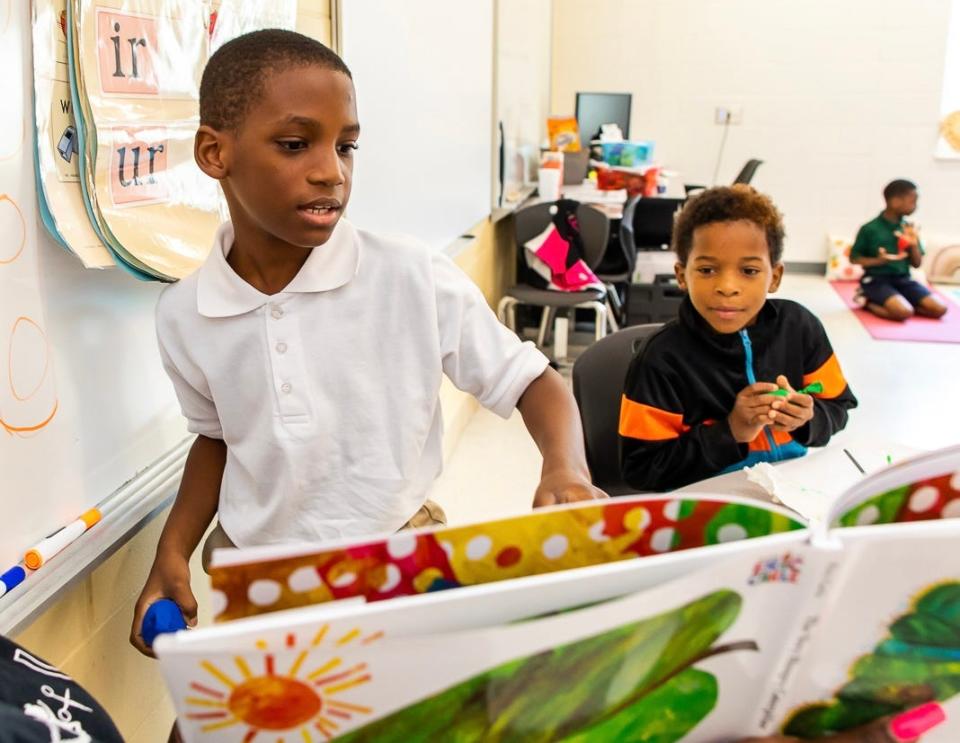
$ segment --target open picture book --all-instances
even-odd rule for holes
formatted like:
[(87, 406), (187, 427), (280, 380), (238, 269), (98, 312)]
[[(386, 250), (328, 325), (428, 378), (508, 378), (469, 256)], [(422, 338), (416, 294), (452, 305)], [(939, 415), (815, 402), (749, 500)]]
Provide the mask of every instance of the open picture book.
[(424, 530), (318, 550), (270, 548), (220, 555), (212, 577), (225, 624), (161, 637), (155, 644), (186, 741), (314, 740), (399, 741), (719, 741), (779, 731), (809, 739), (937, 699), (949, 718), (924, 741), (960, 740), (960, 519), (960, 451), (959, 447), (917, 457), (870, 475), (836, 499), (829, 520), (810, 527), (800, 514), (773, 504), (705, 494), (636, 497), (544, 510), (522, 517), (467, 526)]

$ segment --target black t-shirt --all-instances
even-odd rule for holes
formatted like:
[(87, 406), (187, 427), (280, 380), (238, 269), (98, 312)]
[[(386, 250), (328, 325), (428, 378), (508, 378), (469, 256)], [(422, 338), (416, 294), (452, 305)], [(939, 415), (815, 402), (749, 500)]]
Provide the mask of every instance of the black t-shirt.
[(0, 636), (0, 743), (47, 743), (51, 741), (94, 743), (123, 743), (123, 739), (108, 715), (92, 696), (67, 675), (6, 638)]

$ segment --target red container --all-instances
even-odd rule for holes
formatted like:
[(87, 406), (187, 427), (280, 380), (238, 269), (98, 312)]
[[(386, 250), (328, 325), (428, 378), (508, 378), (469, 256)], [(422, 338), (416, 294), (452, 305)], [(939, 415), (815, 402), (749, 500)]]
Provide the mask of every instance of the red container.
[(660, 168), (650, 168), (642, 174), (613, 168), (597, 168), (597, 186), (599, 190), (615, 190), (626, 189), (629, 197), (640, 195), (647, 197), (657, 197), (657, 186)]
[(608, 168), (597, 168), (597, 186), (599, 190), (619, 190), (625, 188), (625, 173)]

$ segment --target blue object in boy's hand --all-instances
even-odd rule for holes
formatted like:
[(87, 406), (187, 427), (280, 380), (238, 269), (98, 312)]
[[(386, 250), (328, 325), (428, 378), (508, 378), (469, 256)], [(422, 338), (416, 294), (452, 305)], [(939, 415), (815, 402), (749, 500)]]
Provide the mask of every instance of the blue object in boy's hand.
[(141, 636), (147, 647), (152, 647), (154, 641), (159, 634), (174, 632), (179, 630), (186, 629), (186, 624), (180, 608), (172, 599), (164, 598), (151, 604), (148, 608), (143, 619), (141, 629)]

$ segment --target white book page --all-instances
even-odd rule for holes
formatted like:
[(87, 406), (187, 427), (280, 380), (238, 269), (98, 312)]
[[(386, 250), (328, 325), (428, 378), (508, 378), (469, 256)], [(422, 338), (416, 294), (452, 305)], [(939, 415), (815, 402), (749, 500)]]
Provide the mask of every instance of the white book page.
[[(960, 589), (960, 519), (845, 529), (838, 533), (843, 546), (844, 559), (834, 578), (814, 631), (794, 664), (787, 689), (764, 724), (758, 724), (758, 732), (771, 733), (777, 730), (805, 705), (830, 704), (835, 701), (837, 692), (855, 678), (861, 686), (855, 691), (847, 690), (847, 696), (869, 694), (864, 680), (877, 679), (879, 670), (867, 671), (863, 664), (878, 658), (882, 664), (889, 659), (902, 659), (907, 651), (900, 646), (877, 648), (879, 644), (892, 638), (890, 627), (899, 617), (918, 612), (917, 601), (936, 587), (953, 585)], [(954, 743), (960, 739), (960, 693), (940, 701), (947, 713), (947, 722), (924, 736), (925, 743)], [(912, 671), (925, 681), (944, 669), (911, 658)], [(960, 646), (944, 647), (934, 652), (960, 667)], [(904, 684), (912, 683), (911, 679), (895, 675), (885, 677)]]
[(833, 505), (842, 499), (846, 491), (857, 486), (867, 477), (886, 468), (890, 465), (920, 454), (918, 450), (892, 441), (864, 436), (847, 438), (820, 449), (811, 449), (806, 456), (774, 464), (762, 463), (746, 469), (722, 475), (687, 486), (677, 492), (726, 494), (781, 504), (795, 511), (811, 522), (826, 522)]

